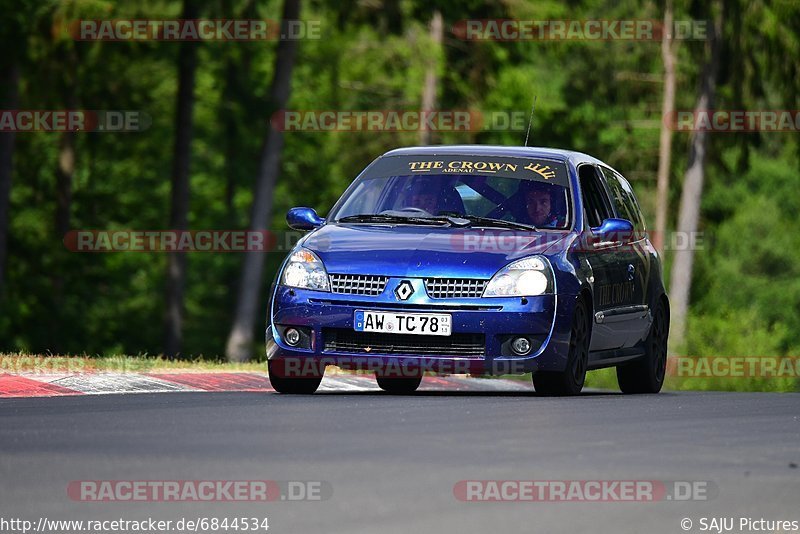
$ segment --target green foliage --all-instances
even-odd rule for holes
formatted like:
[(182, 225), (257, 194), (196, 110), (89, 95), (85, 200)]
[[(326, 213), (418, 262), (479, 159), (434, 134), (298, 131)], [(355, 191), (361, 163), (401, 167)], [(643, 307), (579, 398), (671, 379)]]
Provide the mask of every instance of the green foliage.
[(693, 314), (691, 318), (687, 348), (690, 355), (767, 355), (800, 354), (800, 346), (796, 334), (800, 329), (800, 265), (797, 260), (800, 249), (800, 234), (796, 230), (800, 208), (800, 196), (796, 191), (797, 171), (796, 159), (787, 154), (784, 159), (753, 158), (751, 168), (743, 175), (725, 172), (714, 173), (703, 204), (707, 227), (712, 229), (705, 243), (705, 249), (697, 252), (693, 292)]

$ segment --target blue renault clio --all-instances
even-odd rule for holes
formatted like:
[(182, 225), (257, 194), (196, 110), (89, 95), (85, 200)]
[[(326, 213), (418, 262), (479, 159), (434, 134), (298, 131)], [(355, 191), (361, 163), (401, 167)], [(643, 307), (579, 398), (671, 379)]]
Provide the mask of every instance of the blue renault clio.
[(664, 384), (670, 311), (659, 256), (645, 233), (644, 220), (630, 185), (620, 173), (596, 158), (577, 152), (544, 148), (496, 146), (434, 146), (391, 150), (367, 166), (323, 219), (312, 208), (295, 207), (286, 214), (289, 227), (306, 232), (281, 267), (271, 291), (266, 332), (269, 377), (275, 390), (282, 393), (313, 393), (319, 385), (327, 365), (374, 372), (380, 388), (392, 393), (415, 392), (424, 373), (508, 374), (531, 373), (536, 392), (546, 395), (576, 395), (582, 390), (588, 370), (616, 366), (619, 385), (624, 393), (657, 393)]

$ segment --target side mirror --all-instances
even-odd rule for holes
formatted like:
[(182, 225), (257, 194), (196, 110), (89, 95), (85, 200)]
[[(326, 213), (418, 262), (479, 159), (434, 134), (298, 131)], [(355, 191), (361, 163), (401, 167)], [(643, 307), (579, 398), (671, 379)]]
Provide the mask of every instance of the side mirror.
[(292, 229), (304, 231), (312, 230), (319, 227), (325, 223), (325, 219), (320, 217), (313, 208), (305, 207), (294, 207), (287, 212), (286, 219), (287, 223)]
[(630, 243), (633, 239), (633, 226), (632, 222), (625, 219), (615, 218), (609, 218), (604, 220), (600, 226), (591, 229), (593, 234), (600, 239), (600, 243), (596, 243), (596, 246), (603, 244)]

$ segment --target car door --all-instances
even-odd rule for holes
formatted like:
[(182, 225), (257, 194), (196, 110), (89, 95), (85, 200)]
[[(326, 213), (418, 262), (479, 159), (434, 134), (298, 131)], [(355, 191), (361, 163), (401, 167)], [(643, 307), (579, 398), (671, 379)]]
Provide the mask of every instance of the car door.
[(599, 240), (591, 230), (600, 226), (605, 219), (616, 217), (599, 168), (592, 164), (582, 164), (578, 169), (584, 215), (584, 225), (580, 249), (581, 263), (588, 266), (591, 273), (589, 281), (592, 286), (593, 300), (593, 324), (590, 351), (600, 351), (621, 348), (625, 340), (618, 335), (612, 323), (605, 323), (605, 316), (614, 316), (615, 310), (619, 305), (618, 297), (623, 278), (619, 267), (622, 261), (619, 243)]
[(610, 197), (616, 217), (628, 220), (632, 223), (634, 231), (633, 236), (618, 247), (617, 259), (620, 263), (621, 285), (617, 291), (617, 298), (612, 317), (606, 316), (605, 320), (614, 322), (618, 335), (626, 337), (622, 347), (630, 347), (639, 342), (648, 330), (650, 317), (647, 302), (647, 291), (651, 265), (650, 257), (645, 248), (645, 232), (643, 220), (630, 184), (618, 173), (607, 167), (600, 166)]

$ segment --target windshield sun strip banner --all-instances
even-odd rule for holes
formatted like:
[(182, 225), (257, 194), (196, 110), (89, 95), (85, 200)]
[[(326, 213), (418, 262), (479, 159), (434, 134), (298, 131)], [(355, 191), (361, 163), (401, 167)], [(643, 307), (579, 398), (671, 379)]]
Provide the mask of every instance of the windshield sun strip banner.
[(364, 177), (375, 177), (413, 175), (463, 174), (494, 176), (541, 181), (564, 187), (570, 187), (565, 163), (557, 161), (535, 158), (488, 156), (450, 155), (411, 156), (391, 156), (378, 159), (366, 170)]

